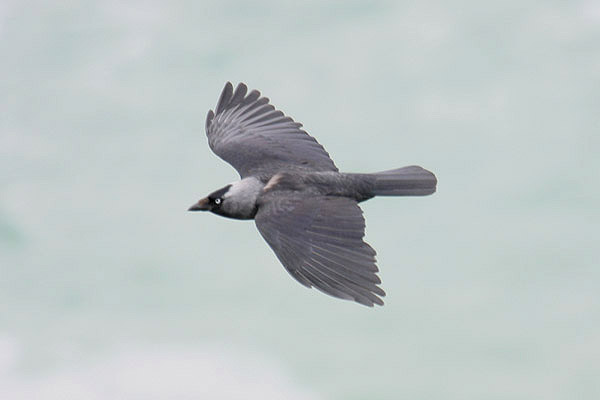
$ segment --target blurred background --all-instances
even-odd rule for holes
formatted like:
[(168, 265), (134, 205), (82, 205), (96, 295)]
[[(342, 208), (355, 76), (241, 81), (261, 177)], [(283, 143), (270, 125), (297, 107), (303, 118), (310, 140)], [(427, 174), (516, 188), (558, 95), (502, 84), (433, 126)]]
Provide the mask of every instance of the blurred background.
[[(3, 399), (435, 399), (599, 399), (600, 392), (599, 146), (600, 142), (600, 1), (401, 2), (391, 1), (128, 1), (1, 1), (0, 8), (0, 391)], [(208, 150), (203, 122), (227, 80), (261, 90), (279, 108), (298, 121), (323, 144), (343, 172), (370, 172), (417, 163), (437, 173), (439, 193), (427, 198), (379, 198), (364, 204), (368, 242), (377, 250), (387, 305), (373, 310), (306, 289), (290, 278), (250, 222), (231, 221), (212, 215), (185, 212), (194, 201), (238, 178), (234, 170)]]

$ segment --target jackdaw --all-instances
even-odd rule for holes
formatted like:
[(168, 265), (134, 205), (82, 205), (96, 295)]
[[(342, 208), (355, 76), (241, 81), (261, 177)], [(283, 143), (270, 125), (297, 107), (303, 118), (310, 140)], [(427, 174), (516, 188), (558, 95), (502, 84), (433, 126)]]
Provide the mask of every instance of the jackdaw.
[(411, 166), (374, 173), (341, 173), (323, 147), (311, 136), (301, 129), (302, 125), (278, 110), (256, 90), (248, 91), (247, 86), (241, 82), (235, 89), (229, 81), (223, 89), (214, 112), (209, 110), (206, 120), (206, 131), (210, 149), (238, 171), (241, 179), (213, 192), (190, 207), (189, 211), (208, 211), (225, 217), (237, 219), (254, 219), (257, 228), (291, 276), (306, 287), (314, 287), (331, 296), (351, 300), (370, 307), (375, 304), (382, 305), (385, 292), (378, 286), (381, 282), (378, 276), (374, 249), (363, 241), (365, 222), (359, 203), (377, 196), (423, 196), (435, 193), (437, 180), (434, 174), (418, 166)]

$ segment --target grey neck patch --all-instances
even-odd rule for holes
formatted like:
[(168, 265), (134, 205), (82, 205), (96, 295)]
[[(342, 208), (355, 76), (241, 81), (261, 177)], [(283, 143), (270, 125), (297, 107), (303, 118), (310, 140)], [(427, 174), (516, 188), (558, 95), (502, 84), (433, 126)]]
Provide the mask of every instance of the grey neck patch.
[(239, 219), (249, 219), (253, 218), (256, 212), (256, 201), (261, 192), (264, 185), (261, 181), (253, 177), (249, 177), (233, 183), (229, 187), (229, 189), (223, 195), (223, 202), (221, 208), (221, 212), (226, 216)]

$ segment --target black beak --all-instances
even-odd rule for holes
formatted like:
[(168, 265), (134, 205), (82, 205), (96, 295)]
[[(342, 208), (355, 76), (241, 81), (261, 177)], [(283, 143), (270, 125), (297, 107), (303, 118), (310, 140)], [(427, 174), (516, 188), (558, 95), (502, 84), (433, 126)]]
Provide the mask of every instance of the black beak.
[(206, 211), (210, 210), (210, 202), (208, 198), (203, 198), (189, 208), (188, 211)]

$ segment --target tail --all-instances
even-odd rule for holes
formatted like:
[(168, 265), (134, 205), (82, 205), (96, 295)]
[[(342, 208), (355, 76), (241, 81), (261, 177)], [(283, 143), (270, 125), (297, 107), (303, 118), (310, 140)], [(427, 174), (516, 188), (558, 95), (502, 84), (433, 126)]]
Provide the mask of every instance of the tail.
[(406, 167), (370, 174), (374, 177), (372, 194), (376, 196), (419, 196), (430, 195), (436, 191), (437, 180), (434, 174), (418, 166), (408, 166)]

